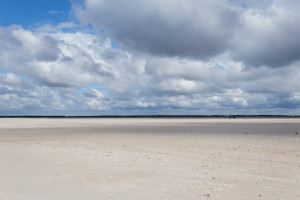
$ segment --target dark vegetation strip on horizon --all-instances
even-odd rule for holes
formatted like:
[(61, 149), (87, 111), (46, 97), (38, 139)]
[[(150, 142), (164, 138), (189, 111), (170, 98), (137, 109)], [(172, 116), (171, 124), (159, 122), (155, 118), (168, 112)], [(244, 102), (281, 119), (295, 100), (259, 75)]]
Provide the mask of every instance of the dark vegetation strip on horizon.
[(300, 118), (300, 115), (109, 115), (89, 116), (64, 116), (56, 115), (58, 116), (46, 115), (39, 115), (35, 116), (23, 115), (13, 116), (15, 115), (9, 116), (10, 115), (6, 116), (0, 116), (0, 118)]

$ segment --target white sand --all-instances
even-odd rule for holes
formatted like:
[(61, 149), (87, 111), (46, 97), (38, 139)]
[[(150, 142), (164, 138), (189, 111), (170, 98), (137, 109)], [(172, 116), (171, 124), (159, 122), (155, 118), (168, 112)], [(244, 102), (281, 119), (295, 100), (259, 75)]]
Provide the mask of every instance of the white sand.
[(300, 119), (7, 119), (1, 118), (0, 123), (0, 199), (14, 200), (81, 199), (87, 200), (94, 199), (121, 199), (138, 200), (159, 199), (174, 200), (185, 199), (189, 200), (210, 199), (235, 200), (249, 199), (276, 200), (300, 200)]

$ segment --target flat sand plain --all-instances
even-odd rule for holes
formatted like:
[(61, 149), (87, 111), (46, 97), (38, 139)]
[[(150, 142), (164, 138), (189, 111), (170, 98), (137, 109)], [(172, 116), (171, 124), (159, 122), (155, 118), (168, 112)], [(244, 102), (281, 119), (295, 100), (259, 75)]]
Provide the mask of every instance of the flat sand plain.
[(239, 200), (247, 199), (252, 200), (300, 200), (300, 119), (295, 118), (277, 119), (210, 119), (192, 118), (188, 119), (160, 118), (156, 119), (150, 118), (110, 119), (106, 118), (70, 119), (56, 119), (0, 118), (0, 199), (17, 200), (67, 200), (71, 199), (98, 200), (106, 199), (129, 200), (177, 200), (181, 199), (192, 200), (206, 199)]

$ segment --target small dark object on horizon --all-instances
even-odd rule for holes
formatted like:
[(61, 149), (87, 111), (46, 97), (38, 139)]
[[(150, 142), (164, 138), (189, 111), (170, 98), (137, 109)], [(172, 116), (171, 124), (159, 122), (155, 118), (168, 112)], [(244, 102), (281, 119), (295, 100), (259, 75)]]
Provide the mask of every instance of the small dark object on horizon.
[(295, 132), (296, 136), (298, 133), (299, 132)]
[(238, 117), (233, 116), (229, 116), (226, 118), (231, 119), (236, 119)]

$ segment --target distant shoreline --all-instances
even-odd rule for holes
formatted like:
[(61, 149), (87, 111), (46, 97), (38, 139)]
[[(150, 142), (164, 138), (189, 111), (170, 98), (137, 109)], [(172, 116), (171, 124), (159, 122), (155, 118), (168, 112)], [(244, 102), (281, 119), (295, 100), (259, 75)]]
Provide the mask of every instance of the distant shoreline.
[(292, 116), (294, 115), (109, 115), (89, 116), (68, 116), (56, 115), (58, 116), (44, 115), (31, 116), (23, 115), (20, 115), (16, 116), (0, 116), (0, 118), (233, 118), (231, 119), (238, 118), (300, 118), (300, 115)]

